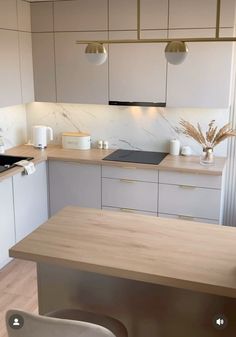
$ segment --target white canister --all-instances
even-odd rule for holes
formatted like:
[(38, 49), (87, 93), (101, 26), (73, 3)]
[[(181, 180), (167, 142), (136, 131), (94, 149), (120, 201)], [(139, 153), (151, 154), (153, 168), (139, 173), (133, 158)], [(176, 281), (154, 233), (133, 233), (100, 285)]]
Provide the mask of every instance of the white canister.
[(66, 149), (70, 149), (87, 150), (91, 148), (91, 137), (90, 135), (86, 133), (68, 132), (62, 134), (62, 147)]
[(179, 155), (180, 151), (180, 141), (177, 139), (174, 139), (170, 140), (170, 154), (173, 155), (177, 155), (175, 156)]

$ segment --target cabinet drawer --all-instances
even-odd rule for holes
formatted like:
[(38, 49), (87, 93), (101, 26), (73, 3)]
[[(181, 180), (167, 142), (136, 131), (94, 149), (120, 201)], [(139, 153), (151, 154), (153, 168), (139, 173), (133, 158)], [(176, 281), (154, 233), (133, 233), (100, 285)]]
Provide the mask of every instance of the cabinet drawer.
[(102, 178), (102, 206), (108, 206), (113, 207), (134, 209), (139, 210), (153, 212), (157, 212), (157, 207), (158, 199), (157, 201), (158, 191), (158, 184), (145, 182), (136, 181), (121, 179), (120, 180), (116, 179)]
[(195, 187), (187, 186), (182, 186), (163, 184), (159, 184), (159, 213), (172, 214), (202, 218), (219, 220), (220, 216), (220, 203), (221, 195), (220, 190), (207, 189)]
[(158, 182), (158, 170), (138, 169), (137, 169), (133, 167), (129, 167), (129, 163), (127, 163), (127, 167), (118, 167), (102, 166), (102, 177), (106, 178), (125, 179), (135, 180), (151, 182)]
[(136, 214), (140, 214), (153, 216), (157, 216), (157, 213), (153, 212), (141, 211), (132, 209), (124, 208), (108, 207), (104, 206), (103, 208), (102, 206), (102, 209), (112, 211), (120, 212), (125, 213)]
[(167, 214), (160, 213), (159, 212), (158, 217), (169, 218), (182, 220), (198, 222), (205, 223), (215, 224), (219, 224), (219, 221), (211, 219), (207, 219), (194, 217), (183, 216), (179, 215)]
[(222, 177), (220, 176), (213, 176), (209, 175), (185, 173), (170, 171), (160, 171), (159, 174), (159, 182), (162, 183), (178, 185), (196, 186), (200, 187), (211, 188), (220, 189), (221, 187), (221, 183)]

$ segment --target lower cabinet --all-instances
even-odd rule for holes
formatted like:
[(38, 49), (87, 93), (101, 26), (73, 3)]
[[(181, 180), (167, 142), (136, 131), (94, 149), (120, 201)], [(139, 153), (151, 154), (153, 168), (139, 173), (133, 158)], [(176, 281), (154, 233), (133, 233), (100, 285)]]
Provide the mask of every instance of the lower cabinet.
[(102, 208), (118, 211), (140, 213), (144, 214), (157, 215), (158, 199), (158, 170), (148, 170), (127, 168), (123, 168), (103, 166), (102, 169)]
[(11, 260), (8, 255), (9, 248), (15, 244), (15, 233), (14, 218), (13, 195), (12, 182), (12, 178), (8, 178), (0, 182), (0, 269)]
[(223, 180), (221, 176), (212, 176), (165, 171), (160, 171), (159, 176), (159, 205), (158, 210), (159, 216), (168, 217), (201, 222), (214, 223), (222, 223), (223, 212), (222, 193), (222, 182)]
[(97, 165), (90, 165), (73, 162), (49, 161), (49, 183), (50, 205), (50, 215), (54, 214), (64, 207), (71, 205), (76, 206), (96, 208), (101, 208), (101, 166)]
[(47, 165), (46, 161), (36, 165), (36, 172), (31, 175), (26, 175), (22, 173), (16, 174), (13, 178), (14, 206), (15, 208), (15, 220), (16, 242), (22, 239), (43, 223), (48, 220), (48, 201), (47, 178)]

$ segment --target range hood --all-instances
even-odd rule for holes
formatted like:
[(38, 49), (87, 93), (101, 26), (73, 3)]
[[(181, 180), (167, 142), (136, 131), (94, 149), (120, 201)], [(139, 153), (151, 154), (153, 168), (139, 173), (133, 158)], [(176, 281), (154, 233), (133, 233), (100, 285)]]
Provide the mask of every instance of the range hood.
[(109, 101), (109, 105), (126, 106), (136, 106), (153, 107), (166, 107), (166, 103), (164, 102), (139, 102), (123, 101)]

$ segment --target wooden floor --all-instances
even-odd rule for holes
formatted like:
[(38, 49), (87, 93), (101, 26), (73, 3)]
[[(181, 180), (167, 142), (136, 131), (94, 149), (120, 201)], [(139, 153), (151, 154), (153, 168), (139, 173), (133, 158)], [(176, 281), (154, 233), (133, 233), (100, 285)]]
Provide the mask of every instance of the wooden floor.
[(38, 313), (37, 292), (36, 271), (36, 267), (35, 263), (26, 261), (14, 260), (10, 263), (0, 271), (0, 337), (7, 337), (5, 325), (5, 312), (9, 309), (21, 309), (33, 313)]

